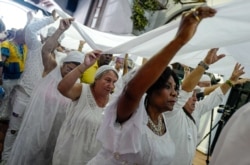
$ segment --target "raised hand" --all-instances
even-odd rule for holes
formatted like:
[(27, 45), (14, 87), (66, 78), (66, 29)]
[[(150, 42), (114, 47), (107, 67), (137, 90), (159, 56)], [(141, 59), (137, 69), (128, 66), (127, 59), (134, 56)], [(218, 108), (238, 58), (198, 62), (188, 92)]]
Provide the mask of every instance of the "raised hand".
[(202, 20), (203, 19), (208, 17), (212, 17), (216, 14), (216, 10), (211, 8), (207, 6), (203, 6), (194, 9), (188, 12), (183, 13), (182, 19), (177, 33), (176, 36), (183, 44), (187, 43), (193, 36), (195, 33), (198, 25)]
[(247, 82), (250, 82), (250, 79), (248, 78), (240, 78), (242, 79), (238, 79), (235, 83), (234, 85), (239, 84), (243, 84)]
[(84, 64), (85, 66), (89, 67), (93, 65), (99, 58), (101, 55), (101, 51), (97, 50), (95, 50), (90, 52), (86, 54), (85, 53)]
[(52, 11), (52, 15), (55, 22), (59, 17), (58, 15), (57, 17), (57, 13), (55, 9)]
[(217, 53), (219, 49), (220, 48), (212, 48), (214, 49), (210, 49), (203, 61), (208, 65), (210, 65), (218, 61), (224, 57), (225, 57), (225, 54), (221, 54), (217, 55)]
[(64, 31), (68, 29), (70, 26), (72, 22), (73, 20), (74, 22), (74, 18), (67, 18), (65, 19), (61, 19), (60, 22), (59, 29)]
[(239, 78), (241, 76), (245, 73), (244, 70), (244, 68), (241, 64), (237, 63), (236, 64), (230, 78), (231, 83), (234, 85), (239, 84), (240, 83)]

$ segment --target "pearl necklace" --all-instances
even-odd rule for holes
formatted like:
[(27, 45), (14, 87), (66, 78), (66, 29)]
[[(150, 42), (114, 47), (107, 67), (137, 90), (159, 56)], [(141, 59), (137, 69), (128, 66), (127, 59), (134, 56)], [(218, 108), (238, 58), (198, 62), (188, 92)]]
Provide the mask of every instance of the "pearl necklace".
[(163, 120), (162, 115), (159, 115), (158, 118), (158, 123), (157, 125), (155, 124), (154, 123), (148, 115), (148, 125), (151, 130), (156, 134), (160, 136), (164, 134), (165, 132), (165, 125), (163, 124)]

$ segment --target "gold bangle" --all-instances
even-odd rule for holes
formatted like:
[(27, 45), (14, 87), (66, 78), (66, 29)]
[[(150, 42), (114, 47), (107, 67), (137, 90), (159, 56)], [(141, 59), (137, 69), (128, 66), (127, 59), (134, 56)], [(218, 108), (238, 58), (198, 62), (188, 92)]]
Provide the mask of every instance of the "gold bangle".
[(231, 87), (233, 87), (234, 86), (232, 82), (230, 81), (232, 80), (226, 80), (226, 82), (225, 83)]

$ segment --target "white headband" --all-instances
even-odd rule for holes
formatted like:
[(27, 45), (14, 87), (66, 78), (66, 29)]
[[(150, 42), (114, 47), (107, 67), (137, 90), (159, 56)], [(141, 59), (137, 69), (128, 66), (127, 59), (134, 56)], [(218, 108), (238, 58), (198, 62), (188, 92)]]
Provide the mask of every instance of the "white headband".
[(77, 62), (82, 63), (84, 58), (84, 54), (78, 51), (73, 51), (69, 52), (67, 56), (64, 58), (62, 60), (63, 63), (68, 62)]
[(117, 71), (111, 66), (109, 65), (104, 65), (100, 67), (99, 67), (97, 71), (96, 70), (95, 79), (99, 77), (103, 72), (110, 70), (114, 71), (117, 77), (119, 78)]

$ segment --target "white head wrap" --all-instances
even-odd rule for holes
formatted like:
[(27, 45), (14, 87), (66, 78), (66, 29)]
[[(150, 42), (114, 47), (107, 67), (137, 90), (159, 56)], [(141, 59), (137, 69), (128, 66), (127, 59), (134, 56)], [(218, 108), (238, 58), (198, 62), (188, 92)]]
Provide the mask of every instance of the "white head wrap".
[(110, 70), (114, 71), (118, 78), (119, 78), (119, 76), (117, 72), (112, 66), (108, 65), (104, 65), (100, 67), (99, 67), (97, 71), (96, 70), (95, 79), (99, 77), (103, 72)]
[[(49, 27), (47, 33), (47, 37), (49, 37), (53, 35), (55, 33), (56, 29), (55, 27)], [(58, 42), (61, 43), (61, 42), (65, 36), (64, 34), (60, 34), (62, 35), (58, 38)]]
[(211, 81), (211, 79), (207, 74), (203, 74), (199, 82), (210, 81)]
[(65, 62), (77, 62), (82, 63), (84, 58), (84, 54), (78, 51), (70, 51), (66, 57), (62, 59), (63, 64)]

